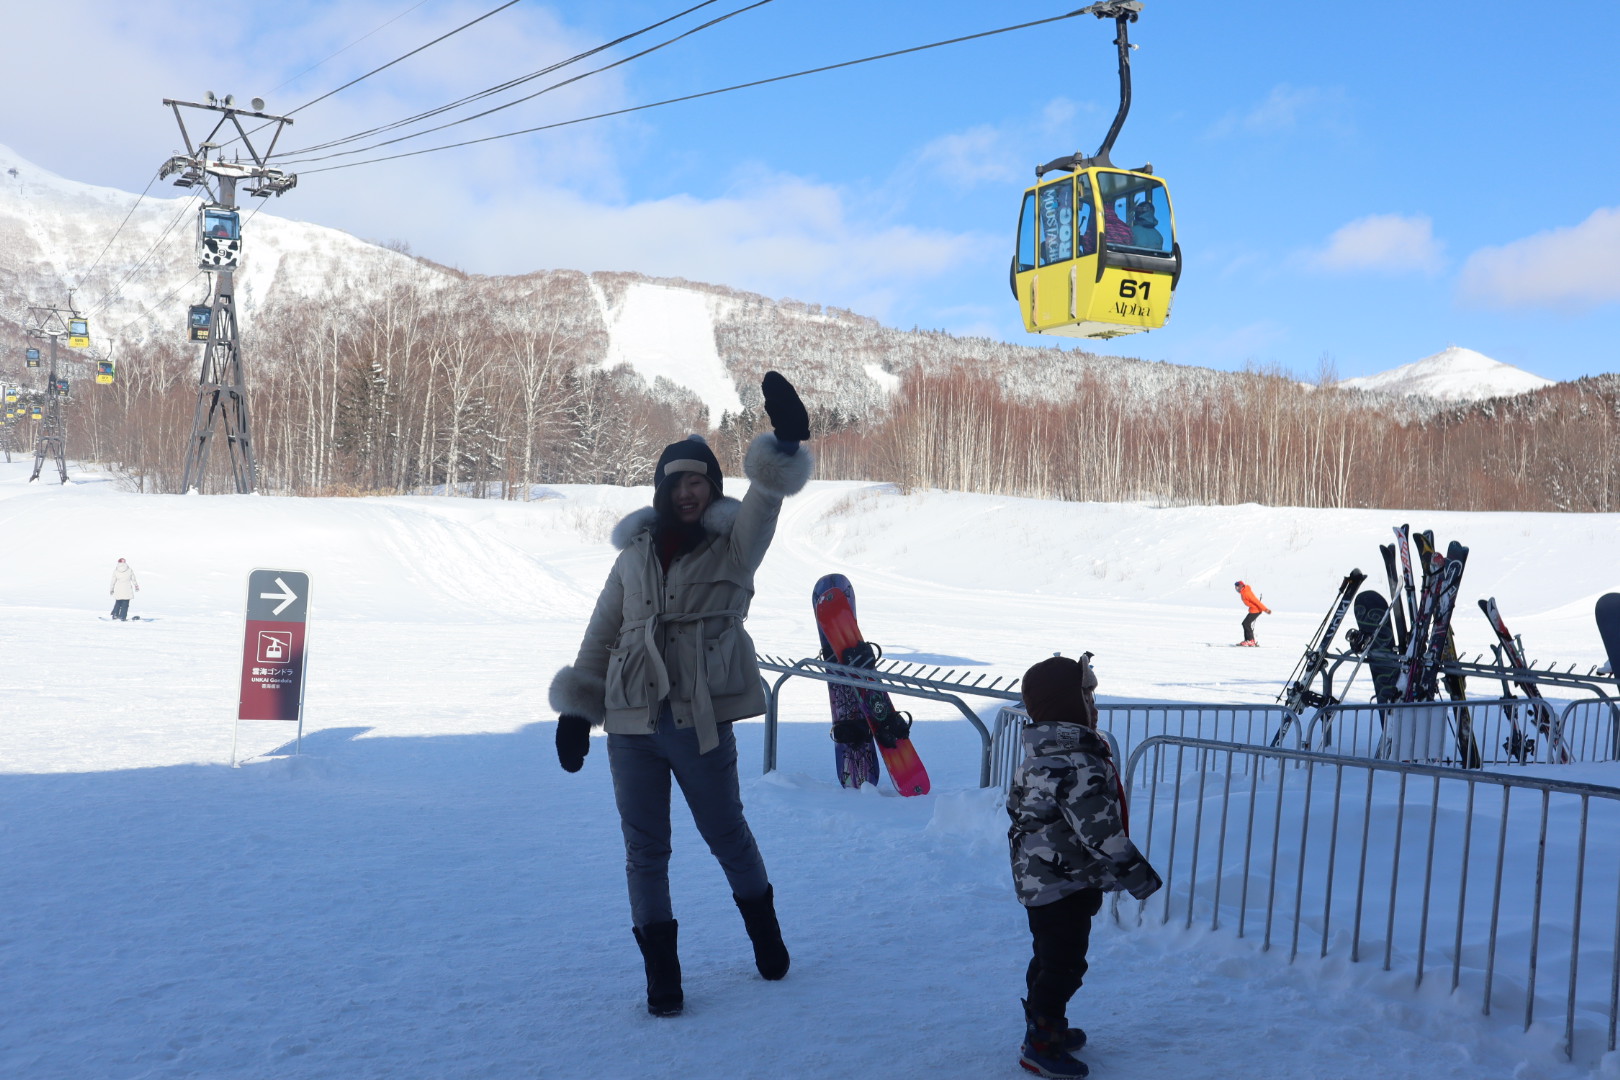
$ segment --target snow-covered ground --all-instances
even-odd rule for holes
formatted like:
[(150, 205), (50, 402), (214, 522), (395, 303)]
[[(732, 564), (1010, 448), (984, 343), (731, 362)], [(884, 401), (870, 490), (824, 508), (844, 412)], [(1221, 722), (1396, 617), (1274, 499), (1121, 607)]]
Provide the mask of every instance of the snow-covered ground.
[[(24, 463), (0, 464), (0, 1017), (0, 1077), (321, 1077), (1014, 1077), (1027, 932), (1010, 888), (997, 795), (976, 789), (978, 737), (945, 707), (921, 703), (915, 738), (936, 785), (923, 799), (837, 788), (820, 687), (787, 685), (779, 772), (760, 777), (761, 724), (739, 724), (749, 815), (771, 870), (795, 967), (779, 985), (759, 980), (722, 876), (679, 811), (673, 877), (689, 1009), (672, 1022), (646, 1016), (622, 883), (622, 854), (601, 742), (577, 776), (556, 767), (545, 685), (572, 653), (612, 555), (604, 539), (614, 519), (646, 501), (647, 490), (557, 487), (530, 504), (436, 498), (332, 499), (136, 496), (77, 468), (70, 486), (30, 484)], [(825, 483), (788, 503), (748, 627), (764, 652), (811, 653), (810, 584), (834, 569), (856, 582), (864, 631), (890, 654), (1011, 676), (1051, 651), (1094, 650), (1105, 697), (1242, 703), (1271, 701), (1346, 571), (1357, 565), (1381, 579), (1376, 548), (1402, 520), (1471, 545), (1459, 631), (1464, 652), (1487, 647), (1473, 598), (1493, 594), (1534, 655), (1584, 665), (1601, 660), (1591, 602), (1613, 588), (1620, 517), (1061, 504)], [(1479, 1014), (1477, 1002), (1364, 963), (1286, 959), (1227, 933), (1101, 921), (1072, 1019), (1090, 1030), (1093, 1075), (1126, 1078), (1528, 1078), (1620, 1075), (1620, 1063), (1591, 1049), (1565, 1065), (1555, 1031)], [(292, 724), (243, 723), (240, 769), (229, 768), (246, 575), (255, 566), (305, 570), (313, 576), (304, 753), (292, 757)], [(1252, 581), (1277, 613), (1259, 621), (1260, 650), (1236, 649), (1235, 578)], [(106, 585), (117, 557), (129, 559), (142, 583), (128, 624), (107, 621)]]

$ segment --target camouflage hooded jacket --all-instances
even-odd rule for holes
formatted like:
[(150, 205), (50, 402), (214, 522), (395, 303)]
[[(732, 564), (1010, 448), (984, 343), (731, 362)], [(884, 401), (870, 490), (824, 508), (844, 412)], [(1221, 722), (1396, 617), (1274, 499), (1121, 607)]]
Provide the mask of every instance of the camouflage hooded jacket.
[(1043, 906), (1087, 887), (1126, 892), (1143, 900), (1163, 884), (1126, 833), (1123, 799), (1116, 768), (1106, 742), (1093, 730), (1073, 723), (1031, 723), (1023, 731), (1024, 758), (1014, 777), (1006, 807), (1012, 822), (1009, 833), (1013, 877), (1019, 900), (1026, 906)]

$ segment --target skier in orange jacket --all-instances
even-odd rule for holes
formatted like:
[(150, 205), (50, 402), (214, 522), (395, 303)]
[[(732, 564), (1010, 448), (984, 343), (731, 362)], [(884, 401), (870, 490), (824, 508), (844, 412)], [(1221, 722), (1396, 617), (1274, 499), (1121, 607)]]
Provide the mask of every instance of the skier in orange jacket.
[(1248, 584), (1239, 579), (1234, 586), (1246, 608), (1248, 613), (1242, 623), (1244, 637), (1240, 645), (1253, 647), (1258, 645), (1253, 633), (1253, 624), (1261, 613), (1270, 614), (1271, 610), (1265, 605)]

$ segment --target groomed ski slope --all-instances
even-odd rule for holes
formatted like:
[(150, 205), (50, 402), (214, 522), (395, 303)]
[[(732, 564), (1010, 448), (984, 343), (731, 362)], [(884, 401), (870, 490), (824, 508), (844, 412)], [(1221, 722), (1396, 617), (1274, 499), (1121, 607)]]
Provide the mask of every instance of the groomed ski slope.
[[(622, 884), (622, 854), (601, 741), (578, 776), (556, 767), (544, 687), (571, 654), (612, 556), (603, 538), (617, 516), (647, 501), (647, 489), (555, 488), (531, 504), (432, 498), (344, 500), (130, 495), (86, 472), (68, 486), (27, 484), (28, 463), (0, 464), (0, 782), (0, 1076), (21, 1078), (690, 1077), (1013, 1077), (1027, 935), (1007, 877), (1003, 812), (975, 783), (977, 736), (942, 708), (922, 703), (915, 739), (936, 786), (924, 799), (836, 788), (823, 689), (789, 684), (778, 774), (759, 777), (761, 725), (739, 724), (749, 816), (773, 874), (794, 969), (780, 985), (759, 980), (722, 877), (679, 809), (673, 873), (689, 1011), (670, 1022), (646, 1017)], [(818, 483), (787, 507), (748, 625), (761, 650), (804, 655), (816, 640), (807, 595), (816, 576), (838, 569), (855, 581), (863, 630), (896, 655), (1011, 676), (1049, 652), (1093, 649), (1107, 698), (1270, 701), (1351, 565), (1380, 576), (1376, 548), (1400, 520), (1472, 547), (1457, 624), (1465, 653), (1487, 647), (1474, 597), (1494, 594), (1533, 655), (1584, 664), (1601, 659), (1590, 605), (1613, 586), (1616, 517), (1075, 505)], [(1091, 1031), (1094, 1076), (1126, 1078), (1528, 1078), (1620, 1075), (1614, 1055), (1562, 1062), (1556, 1018), (1522, 1035), (1515, 1020), (1366, 963), (1287, 961), (1227, 934), (1103, 922), (1071, 1018)], [(245, 576), (255, 566), (308, 570), (313, 579), (304, 754), (291, 757), (292, 725), (243, 724), (240, 769), (229, 768)], [(117, 557), (129, 558), (143, 585), (130, 611), (156, 622), (107, 623), (107, 582)], [(1278, 614), (1259, 620), (1260, 650), (1232, 649), (1241, 615), (1230, 582), (1251, 580)], [(1606, 767), (1582, 767), (1581, 779), (1620, 783)]]

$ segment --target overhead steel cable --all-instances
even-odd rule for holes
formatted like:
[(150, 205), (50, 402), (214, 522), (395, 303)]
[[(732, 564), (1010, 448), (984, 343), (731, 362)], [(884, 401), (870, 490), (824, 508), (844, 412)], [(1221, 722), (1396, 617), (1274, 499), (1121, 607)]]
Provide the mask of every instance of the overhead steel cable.
[(554, 72), (659, 28), (703, 8), (718, 2), (717, 0), (704, 1), (666, 18), (536, 71), (507, 81), (421, 113), (344, 137), (275, 155), (279, 159), (313, 153), (393, 130), (437, 116), (454, 109), (514, 88)]
[[(490, 17), (522, 1), (520, 0), (507, 0), (507, 2), (374, 69), (347, 82), (293, 109), (283, 116), (289, 117), (405, 60)], [(244, 139), (244, 134), (239, 134), (219, 146), (220, 150)], [(267, 123), (247, 131), (245, 135), (251, 135), (271, 125)]]
[[(472, 120), (477, 120), (515, 105), (521, 105), (525, 102), (565, 86), (571, 86), (582, 79), (587, 79), (596, 74), (600, 74), (644, 57), (665, 47), (676, 44), (677, 40), (681, 40), (722, 23), (727, 20), (764, 6), (774, 0), (756, 0), (754, 2), (712, 19), (707, 23), (703, 23), (655, 45), (651, 45), (640, 52), (632, 53), (627, 57), (581, 73), (566, 79), (562, 79), (561, 83), (553, 83), (549, 86), (522, 97), (518, 97), (491, 108), (475, 113), (469, 117), (464, 117), (418, 131), (413, 131), (409, 134), (403, 134), (396, 139), (385, 139), (381, 142), (374, 142), (369, 146), (357, 147), (351, 151), (340, 151), (333, 154), (323, 154), (318, 157), (296, 157), (296, 154), (306, 154), (319, 147), (310, 147), (304, 151), (288, 151), (288, 154), (277, 157), (277, 164), (284, 165), (290, 167), (308, 162), (321, 162), (339, 157), (346, 157), (351, 154), (365, 154), (370, 151), (378, 151), (385, 146), (394, 146), (395, 142), (404, 142), (408, 139), (417, 139), (426, 134), (432, 134), (436, 131), (442, 131)], [(602, 49), (607, 49), (605, 44)]]
[(522, 1), (520, 0), (509, 0), (495, 8), (386, 63), (363, 74), (291, 110), (284, 115), (291, 116), (403, 61), (467, 29)]
[(194, 282), (197, 278), (203, 276), (207, 271), (199, 270), (163, 298), (157, 301), (115, 331), (111, 331), (107, 336), (111, 338), (119, 337), (127, 331), (150, 317), (166, 304)]
[(84, 288), (92, 274), (106, 255), (113, 243), (128, 223), (136, 210), (144, 199), (152, 186), (161, 177), (161, 172), (155, 172), (128, 212), (109, 238), (107, 242), (92, 264), (84, 271), (79, 280), (79, 289)]
[(377, 27), (303, 70), (285, 80), (265, 93), (266, 97), (287, 86), (331, 60), (378, 33), (411, 12), (424, 5), (429, 0), (416, 0), (418, 1)]
[[(110, 333), (110, 337), (120, 336), (127, 330), (151, 316), (198, 278), (212, 272), (204, 269), (200, 269), (163, 298), (155, 302), (117, 330)], [(261, 201), (242, 223), (242, 228), (246, 228), (266, 204)]]
[(139, 262), (134, 265), (119, 281), (108, 290), (88, 314), (94, 315), (103, 310), (119, 295), (119, 291), (139, 270), (143, 268), (182, 220), (194, 209), (194, 201), (201, 196), (195, 193), (183, 200), (180, 211), (159, 236)]
[(695, 100), (734, 91), (767, 85), (809, 75), (826, 72), (1053, 23), (1075, 17), (1085, 12), (1075, 11), (1061, 15), (857, 59), (696, 93), (485, 137), (374, 158), (311, 169), (300, 169), (301, 174), (313, 174), (411, 157), (499, 140), (647, 110), (672, 104)]

